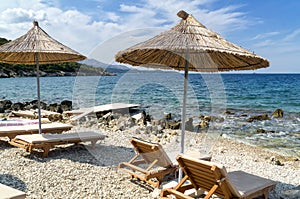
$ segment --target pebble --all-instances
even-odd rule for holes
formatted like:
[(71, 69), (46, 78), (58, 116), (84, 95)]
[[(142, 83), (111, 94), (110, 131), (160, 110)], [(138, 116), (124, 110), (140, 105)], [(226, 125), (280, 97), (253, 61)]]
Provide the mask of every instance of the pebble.
[[(89, 143), (76, 145), (65, 145), (57, 147), (49, 152), (49, 158), (41, 158), (30, 154), (19, 148), (12, 147), (0, 141), (0, 183), (5, 184), (26, 192), (28, 199), (73, 198), (130, 198), (137, 199), (159, 198), (160, 189), (147, 189), (137, 183), (131, 182), (128, 174), (118, 170), (117, 167), (120, 162), (127, 161), (133, 157), (135, 153), (129, 141), (131, 137), (136, 136), (146, 140), (153, 139), (157, 139), (163, 146), (167, 153), (173, 152), (175, 156), (179, 153), (180, 143), (180, 130), (167, 130), (162, 134), (147, 134), (135, 127), (129, 125), (127, 130), (101, 125), (93, 125), (93, 127), (85, 128), (81, 126), (90, 126), (86, 123), (75, 127), (69, 132), (81, 130), (90, 130), (101, 132), (107, 136), (104, 141), (99, 142), (93, 150)], [(294, 189), (299, 185), (300, 173), (300, 161), (293, 161), (290, 157), (289, 161), (280, 160), (283, 166), (273, 165), (271, 160), (279, 154), (261, 148), (248, 145), (232, 140), (220, 137), (210, 140), (205, 137), (206, 134), (186, 132), (186, 142), (190, 149), (205, 150), (212, 155), (212, 161), (220, 163), (226, 166), (227, 171), (241, 170), (273, 180), (277, 182), (276, 189), (270, 193), (270, 199), (286, 198), (286, 193), (293, 192), (299, 193), (299, 189)]]

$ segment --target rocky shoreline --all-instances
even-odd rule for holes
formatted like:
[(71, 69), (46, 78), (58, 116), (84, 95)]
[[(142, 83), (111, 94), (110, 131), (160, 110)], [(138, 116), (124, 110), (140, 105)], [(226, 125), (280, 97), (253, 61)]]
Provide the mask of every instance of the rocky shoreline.
[[(180, 136), (181, 132), (177, 127), (170, 114), (159, 120), (154, 120), (143, 112), (131, 114), (123, 114), (115, 112), (93, 114), (82, 118), (76, 122), (72, 122), (74, 128), (69, 132), (90, 130), (101, 132), (106, 135), (105, 140), (97, 144), (95, 149), (91, 148), (89, 144), (69, 145), (60, 146), (51, 151), (48, 158), (41, 158), (27, 153), (20, 149), (12, 147), (6, 143), (0, 142), (0, 182), (26, 192), (28, 198), (158, 198), (159, 189), (152, 189), (135, 181), (130, 181), (128, 174), (118, 171), (117, 166), (119, 162), (128, 161), (135, 154), (129, 142), (130, 138), (134, 136), (147, 140), (161, 143), (171, 158), (175, 157), (178, 153), (180, 145)], [(228, 171), (241, 170), (277, 181), (276, 189), (270, 195), (271, 199), (295, 198), (299, 197), (300, 161), (295, 157), (288, 156), (263, 148), (253, 146), (220, 136), (215, 137), (203, 132), (197, 133), (186, 131), (186, 150), (206, 151), (212, 155), (212, 161), (224, 164)], [(62, 122), (70, 122), (67, 115), (63, 115)]]

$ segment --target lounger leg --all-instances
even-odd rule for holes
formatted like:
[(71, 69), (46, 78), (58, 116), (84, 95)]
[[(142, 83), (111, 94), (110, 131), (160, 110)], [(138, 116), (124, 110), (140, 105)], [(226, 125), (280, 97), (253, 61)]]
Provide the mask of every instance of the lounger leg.
[(268, 199), (269, 198), (269, 194), (270, 193), (266, 192), (263, 194), (265, 199)]
[(204, 199), (208, 199), (212, 196), (219, 186), (220, 185), (214, 185), (212, 188), (204, 198)]
[(95, 149), (95, 147), (97, 140), (92, 140), (91, 143), (93, 149)]
[(43, 148), (43, 152), (42, 156), (44, 157), (48, 157), (48, 153), (49, 153), (51, 147), (49, 146), (44, 146)]

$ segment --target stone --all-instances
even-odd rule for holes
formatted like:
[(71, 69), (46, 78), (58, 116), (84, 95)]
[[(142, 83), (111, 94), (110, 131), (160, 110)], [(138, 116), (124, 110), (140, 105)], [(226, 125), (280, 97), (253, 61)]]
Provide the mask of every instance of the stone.
[(209, 127), (209, 122), (207, 121), (201, 121), (199, 125), (202, 129), (205, 129)]
[(228, 110), (227, 110), (223, 112), (223, 114), (228, 115), (234, 115), (234, 113), (232, 111)]
[(246, 120), (248, 121), (246, 122), (252, 122), (256, 120), (259, 121), (266, 120), (270, 120), (269, 116), (267, 115), (269, 114), (261, 114), (263, 115), (252, 116)]
[(168, 129), (180, 129), (181, 122), (175, 121), (167, 121), (165, 124), (165, 128)]
[(142, 111), (141, 113), (131, 116), (133, 120), (136, 124), (141, 126), (146, 125), (146, 115), (145, 111)]
[(283, 166), (285, 165), (277, 158), (278, 157), (272, 156), (270, 159), (270, 163), (274, 165)]
[[(34, 100), (29, 103), (33, 106), (32, 107), (31, 109), (37, 109), (38, 107), (38, 100)], [(41, 109), (47, 110), (45, 109), (47, 109), (47, 104), (45, 102), (41, 101), (40, 100), (40, 105)]]
[(267, 131), (263, 129), (257, 129), (256, 132), (259, 133), (265, 133)]
[(60, 114), (50, 114), (48, 117), (49, 121), (53, 122), (62, 121), (63, 120), (63, 116)]
[(24, 104), (19, 102), (12, 104), (11, 109), (14, 111), (24, 110)]
[(61, 102), (61, 107), (63, 111), (68, 111), (72, 110), (72, 102), (73, 101), (65, 100)]
[(3, 110), (7, 110), (11, 109), (11, 105), (13, 104), (10, 100), (2, 99), (0, 101), (0, 108), (5, 109)]
[(193, 120), (192, 118), (188, 118), (185, 124), (185, 130), (190, 131), (194, 131)]
[(57, 103), (52, 103), (54, 104), (50, 104), (47, 106), (47, 110), (54, 112), (57, 112), (58, 110), (60, 105)]
[(206, 116), (202, 115), (198, 117), (202, 120), (204, 120), (210, 122), (211, 121), (220, 122), (224, 122), (224, 118), (223, 117), (211, 116)]
[(164, 118), (167, 120), (171, 120), (172, 118), (171, 113), (167, 113)]
[(282, 118), (284, 113), (283, 114), (283, 110), (281, 109), (276, 109), (272, 114), (273, 117), (276, 118)]
[(300, 185), (292, 189), (282, 191), (281, 194), (280, 198), (283, 199), (287, 199), (285, 198), (292, 199), (299, 199), (300, 197)]

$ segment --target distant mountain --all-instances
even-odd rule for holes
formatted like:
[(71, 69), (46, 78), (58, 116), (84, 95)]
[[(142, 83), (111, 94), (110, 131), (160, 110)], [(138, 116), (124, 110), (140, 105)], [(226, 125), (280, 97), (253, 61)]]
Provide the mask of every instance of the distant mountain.
[(100, 62), (94, 59), (86, 59), (80, 62), (80, 63), (88, 65), (95, 67), (101, 68), (105, 70), (106, 72), (113, 73), (125, 73), (129, 71), (130, 69), (131, 71), (131, 69), (123, 65), (116, 65), (106, 64), (102, 62)]
[(1, 38), (0, 36), (0, 45), (10, 42), (8, 41), (11, 41), (4, 38)]

